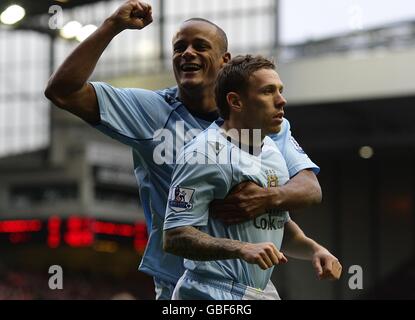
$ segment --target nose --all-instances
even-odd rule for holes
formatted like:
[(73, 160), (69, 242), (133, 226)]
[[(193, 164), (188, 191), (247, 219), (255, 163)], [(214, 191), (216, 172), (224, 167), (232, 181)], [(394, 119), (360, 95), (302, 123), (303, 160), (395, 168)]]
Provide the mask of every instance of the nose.
[(276, 95), (275, 102), (275, 108), (281, 110), (284, 114), (284, 110), (283, 110), (287, 103), (287, 100), (283, 97), (281, 93), (279, 93)]
[(193, 48), (190, 44), (189, 46), (187, 46), (186, 50), (182, 53), (182, 57), (187, 60), (195, 57), (195, 53)]

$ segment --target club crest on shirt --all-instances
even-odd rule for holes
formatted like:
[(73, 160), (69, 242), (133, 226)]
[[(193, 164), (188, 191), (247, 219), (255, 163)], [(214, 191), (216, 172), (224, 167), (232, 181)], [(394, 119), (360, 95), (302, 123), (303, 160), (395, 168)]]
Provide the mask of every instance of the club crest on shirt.
[(277, 187), (278, 185), (278, 178), (274, 170), (266, 170), (267, 178), (267, 186), (268, 188), (273, 187)]
[(304, 150), (301, 147), (298, 143), (294, 138), (294, 137), (291, 136), (290, 139), (290, 141), (293, 145), (296, 151), (298, 151), (300, 153), (305, 154)]
[(181, 186), (175, 186), (170, 189), (169, 197), (169, 201), (168, 202), (171, 209), (176, 212), (182, 212), (188, 210), (189, 210), (193, 207), (192, 200), (193, 195), (195, 190), (194, 189), (179, 187)]

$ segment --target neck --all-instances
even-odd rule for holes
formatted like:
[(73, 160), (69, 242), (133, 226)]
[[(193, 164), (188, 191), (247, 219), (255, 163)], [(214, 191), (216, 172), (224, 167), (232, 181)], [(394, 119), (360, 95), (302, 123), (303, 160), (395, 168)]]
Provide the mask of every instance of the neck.
[(215, 100), (213, 90), (212, 88), (194, 89), (189, 90), (179, 87), (179, 97), (182, 102), (190, 112), (198, 114), (207, 114), (212, 112), (217, 111), (216, 103)]
[(244, 126), (240, 123), (231, 119), (227, 119), (229, 120), (225, 120), (224, 124), (222, 125), (222, 129), (224, 129), (226, 135), (230, 137), (233, 141), (238, 142), (243, 145), (254, 147), (261, 147), (265, 137), (262, 133), (262, 130), (250, 128), (246, 126)]

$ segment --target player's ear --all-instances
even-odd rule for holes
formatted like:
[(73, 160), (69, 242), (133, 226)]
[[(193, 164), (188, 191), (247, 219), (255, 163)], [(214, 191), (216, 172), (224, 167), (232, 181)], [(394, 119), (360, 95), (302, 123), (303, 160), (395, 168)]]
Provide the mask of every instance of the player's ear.
[(228, 93), (226, 96), (227, 102), (229, 107), (231, 111), (236, 112), (241, 112), (242, 108), (242, 102), (238, 93), (234, 92), (228, 92)]
[(222, 57), (223, 64), (221, 65), (223, 66), (224, 63), (228, 63), (231, 59), (231, 54), (228, 52), (227, 52), (223, 54)]

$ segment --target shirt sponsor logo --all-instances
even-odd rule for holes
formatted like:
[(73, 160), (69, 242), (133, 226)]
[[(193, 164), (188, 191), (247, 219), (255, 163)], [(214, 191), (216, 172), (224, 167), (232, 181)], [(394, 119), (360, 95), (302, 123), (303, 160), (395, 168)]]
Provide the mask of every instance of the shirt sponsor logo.
[(254, 226), (256, 229), (267, 230), (273, 230), (282, 229), (286, 223), (286, 219), (281, 217), (276, 217), (270, 214), (266, 217), (258, 217), (254, 219)]

